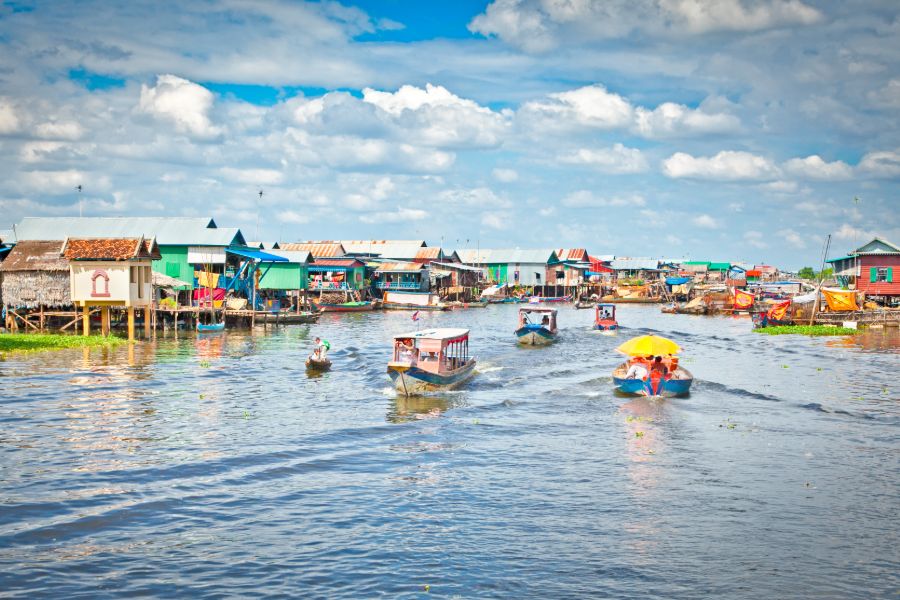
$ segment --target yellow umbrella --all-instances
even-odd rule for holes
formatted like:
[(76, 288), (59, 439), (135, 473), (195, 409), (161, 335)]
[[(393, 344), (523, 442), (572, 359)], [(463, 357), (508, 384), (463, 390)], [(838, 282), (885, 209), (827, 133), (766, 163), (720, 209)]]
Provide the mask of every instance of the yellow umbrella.
[(682, 349), (673, 341), (663, 337), (652, 335), (645, 335), (630, 339), (619, 346), (617, 351), (630, 356), (652, 355), (654, 356), (672, 354), (678, 354)]

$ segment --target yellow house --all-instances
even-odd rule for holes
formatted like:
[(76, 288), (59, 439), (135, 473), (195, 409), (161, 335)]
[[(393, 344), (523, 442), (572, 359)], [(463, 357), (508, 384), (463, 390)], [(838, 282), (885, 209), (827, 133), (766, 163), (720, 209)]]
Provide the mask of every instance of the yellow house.
[(155, 239), (148, 240), (141, 238), (69, 238), (63, 243), (62, 256), (69, 261), (71, 297), (74, 304), (82, 308), (83, 329), (85, 336), (90, 334), (90, 307), (100, 307), (102, 316), (102, 333), (108, 336), (110, 328), (110, 307), (119, 307), (127, 309), (129, 340), (134, 340), (134, 308), (143, 308), (145, 335), (149, 336), (150, 318), (149, 314), (152, 301), (151, 269), (153, 260), (160, 260), (160, 254)]

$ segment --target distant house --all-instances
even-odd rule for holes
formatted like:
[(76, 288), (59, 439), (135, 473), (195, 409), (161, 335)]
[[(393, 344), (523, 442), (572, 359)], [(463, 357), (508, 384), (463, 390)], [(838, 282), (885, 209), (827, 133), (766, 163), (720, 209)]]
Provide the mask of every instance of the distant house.
[(338, 258), (317, 258), (308, 267), (309, 275), (307, 289), (314, 292), (361, 290), (365, 285), (365, 262), (349, 257), (340, 257)]
[(857, 290), (864, 292), (868, 295), (893, 299), (900, 297), (900, 278), (897, 274), (900, 267), (900, 246), (877, 237), (868, 243), (842, 257), (829, 260), (839, 281), (843, 284), (849, 286), (855, 285)]
[(292, 251), (268, 249), (267, 253), (287, 259), (287, 262), (272, 263), (260, 278), (258, 289), (262, 290), (285, 291), (294, 291), (305, 290), (308, 284), (309, 268), (313, 261), (311, 253), (307, 251)]
[(658, 279), (659, 275), (659, 264), (658, 260), (644, 257), (616, 257), (610, 263), (610, 267), (615, 271), (617, 279)]
[(413, 262), (386, 262), (380, 264), (375, 271), (375, 285), (380, 289), (390, 291), (428, 291), (430, 286), (429, 271), (426, 265)]
[(359, 257), (377, 258), (387, 261), (406, 261), (413, 262), (422, 249), (428, 248), (424, 240), (340, 240), (341, 244), (348, 255)]
[(0, 266), (0, 284), (4, 306), (8, 309), (62, 308), (72, 306), (69, 269), (68, 261), (60, 255), (64, 243), (60, 240), (28, 240), (17, 243)]
[(340, 242), (330, 241), (303, 241), (305, 242), (283, 243), (279, 243), (279, 249), (286, 251), (305, 251), (310, 253), (314, 259), (325, 258), (333, 258), (344, 257), (347, 253), (344, 247)]
[(478, 250), (468, 249), (457, 252), (463, 264), (484, 268), (488, 281), (499, 284), (533, 286), (556, 285), (554, 281), (549, 281), (551, 268), (560, 263), (555, 251), (551, 249), (526, 250), (514, 249), (482, 249)]
[(63, 240), (70, 237), (93, 238), (156, 238), (161, 258), (152, 262), (152, 270), (181, 281), (185, 290), (195, 287), (195, 267), (210, 264), (224, 270), (226, 262), (226, 249), (232, 247), (245, 247), (245, 239), (238, 228), (219, 228), (211, 217), (28, 217), (16, 226), (16, 233), (19, 240)]
[(561, 262), (553, 268), (550, 274), (550, 285), (575, 286), (580, 285), (590, 278), (588, 273), (591, 269), (591, 263), (589, 253), (583, 248), (576, 248), (574, 249), (559, 249), (555, 250), (558, 259)]

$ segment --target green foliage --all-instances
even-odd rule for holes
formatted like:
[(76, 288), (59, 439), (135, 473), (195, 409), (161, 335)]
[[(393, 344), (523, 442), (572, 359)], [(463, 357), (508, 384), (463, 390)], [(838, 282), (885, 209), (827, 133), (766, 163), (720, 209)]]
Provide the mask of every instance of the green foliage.
[(828, 336), (851, 335), (858, 333), (855, 329), (823, 325), (792, 325), (790, 326), (777, 326), (765, 327), (754, 329), (755, 332), (770, 335), (797, 334), (811, 336)]
[(88, 336), (57, 334), (34, 334), (28, 333), (8, 334), (0, 334), (0, 352), (28, 351), (103, 346), (114, 346), (127, 341), (121, 338), (96, 335)]
[(819, 279), (827, 279), (833, 276), (833, 268), (829, 267), (818, 273), (815, 272), (813, 268), (808, 266), (801, 268), (798, 272), (798, 277), (804, 279), (812, 280)]

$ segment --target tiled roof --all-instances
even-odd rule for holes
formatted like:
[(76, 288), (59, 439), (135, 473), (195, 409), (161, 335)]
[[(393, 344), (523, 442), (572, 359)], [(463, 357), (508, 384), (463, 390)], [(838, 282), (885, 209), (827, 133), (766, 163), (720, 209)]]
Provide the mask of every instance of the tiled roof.
[(305, 241), (307, 242), (287, 243), (280, 243), (280, 249), (287, 251), (309, 251), (315, 258), (324, 257), (339, 257), (343, 256), (347, 253), (341, 243), (332, 241)]
[(376, 254), (384, 259), (403, 260), (411, 260), (416, 257), (417, 253), (426, 246), (424, 240), (339, 240), (348, 254)]
[(326, 266), (339, 267), (361, 267), (365, 264), (353, 258), (317, 258), (312, 264), (318, 267)]
[(67, 260), (108, 260), (157, 259), (161, 257), (154, 241), (141, 238), (69, 238), (65, 243), (62, 253)]
[(68, 262), (61, 255), (62, 242), (57, 240), (51, 241), (44, 241), (30, 240), (20, 242), (10, 251), (7, 257), (0, 265), (0, 271), (5, 272), (32, 271), (69, 271)]
[(419, 272), (426, 267), (420, 263), (398, 262), (388, 262), (386, 263), (382, 263), (376, 270), (376, 272), (384, 273), (391, 272)]
[(583, 248), (575, 248), (573, 249), (557, 249), (556, 252), (558, 258), (562, 261), (588, 261), (589, 257), (587, 251)]
[(442, 251), (440, 247), (434, 246), (436, 247), (430, 247), (420, 248), (414, 256), (414, 260), (435, 260), (440, 258)]

